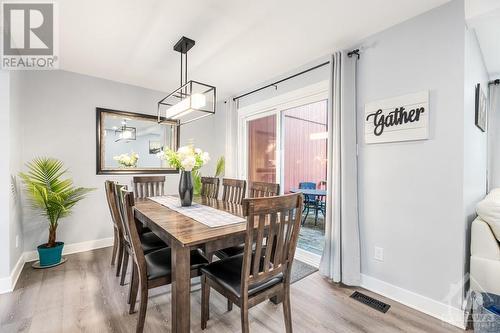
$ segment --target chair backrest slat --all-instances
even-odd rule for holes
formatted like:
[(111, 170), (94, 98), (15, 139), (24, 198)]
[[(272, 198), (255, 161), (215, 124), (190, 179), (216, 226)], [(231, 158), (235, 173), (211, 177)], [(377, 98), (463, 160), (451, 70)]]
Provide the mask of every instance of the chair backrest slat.
[(249, 188), (249, 198), (268, 197), (275, 196), (279, 195), (280, 191), (280, 185), (275, 183), (259, 182), (251, 182)]
[(291, 266), (296, 248), (300, 227), (303, 198), (301, 194), (288, 194), (290, 195), (248, 199), (243, 199), (243, 215), (247, 217), (247, 226), (242, 274), (242, 293), (247, 292), (249, 285), (272, 278), (282, 273), (286, 282), (290, 282)]
[(201, 177), (202, 188), (201, 189), (201, 196), (216, 199), (218, 198), (219, 188), (219, 178), (213, 177)]
[(164, 192), (165, 176), (138, 176), (133, 178), (134, 188), (134, 194), (136, 198), (145, 198), (155, 196), (163, 196)]
[(223, 191), (222, 200), (226, 202), (241, 204), (245, 197), (246, 187), (246, 180), (231, 179), (225, 178), (223, 180)]

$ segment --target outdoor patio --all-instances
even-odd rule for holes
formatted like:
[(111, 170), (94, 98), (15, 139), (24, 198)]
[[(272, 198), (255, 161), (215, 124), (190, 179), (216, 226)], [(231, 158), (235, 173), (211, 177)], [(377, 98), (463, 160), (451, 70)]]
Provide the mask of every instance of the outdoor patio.
[(312, 253), (321, 256), (323, 252), (324, 243), (325, 235), (325, 220), (322, 214), (320, 212), (318, 219), (316, 227), (315, 224), (314, 214), (309, 214), (304, 225), (302, 227), (300, 232), (300, 236), (298, 242), (298, 248)]

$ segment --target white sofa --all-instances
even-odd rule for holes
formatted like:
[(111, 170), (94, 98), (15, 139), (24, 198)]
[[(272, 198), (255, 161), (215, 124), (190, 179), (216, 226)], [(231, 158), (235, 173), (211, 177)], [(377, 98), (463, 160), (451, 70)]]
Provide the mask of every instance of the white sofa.
[(473, 221), (471, 231), (471, 247), (470, 270), (470, 286), (472, 290), (487, 292), (500, 295), (500, 189), (495, 189), (488, 194), (485, 199), (478, 203), (476, 210), (477, 210), (478, 217)]

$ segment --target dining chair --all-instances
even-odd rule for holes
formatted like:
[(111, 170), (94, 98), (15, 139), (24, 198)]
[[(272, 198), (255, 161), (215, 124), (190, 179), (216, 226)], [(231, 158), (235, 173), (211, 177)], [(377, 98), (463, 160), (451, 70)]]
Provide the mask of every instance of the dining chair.
[[(119, 194), (122, 189), (127, 189), (127, 185), (122, 185), (112, 182), (110, 186), (110, 190), (112, 195), (112, 209), (117, 219), (117, 223), (119, 226), (119, 235), (118, 262), (116, 275), (120, 277), (120, 285), (124, 285), (130, 256), (132, 251), (130, 242), (125, 235), (125, 223), (123, 211), (119, 201)], [(139, 232), (139, 230), (143, 231), (141, 222), (136, 222), (136, 229), (138, 231), (139, 237), (143, 251), (147, 253), (163, 248), (167, 246), (161, 239), (152, 232)], [(121, 270), (121, 277), (120, 274), (120, 268)]]
[[(316, 211), (318, 207), (318, 203), (316, 199), (316, 196), (312, 195), (306, 195), (308, 194), (304, 195), (304, 201), (303, 214), (305, 211), (304, 219), (303, 217), (302, 225), (304, 225), (311, 209), (313, 209), (316, 213)], [(300, 182), (299, 185), (299, 189), (308, 189), (315, 190), (316, 188), (316, 183), (312, 182)]]
[(279, 194), (280, 190), (280, 185), (276, 183), (258, 182), (250, 182), (249, 191), (249, 198), (267, 197), (280, 195)]
[[(113, 224), (113, 248), (112, 252), (111, 265), (115, 264), (119, 246), (121, 241), (120, 240), (123, 234), (121, 228), (121, 223), (118, 223), (118, 216), (116, 216), (117, 212), (115, 208), (116, 206), (114, 191), (115, 182), (106, 179), (105, 184), (105, 193), (108, 206)], [(118, 267), (117, 272), (117, 276), (119, 275), (120, 267)], [(118, 264), (121, 265), (121, 260)]]
[(163, 196), (165, 193), (164, 188), (165, 180), (165, 176), (138, 176), (134, 177), (133, 176), (134, 192), (135, 198), (145, 198), (155, 196)]
[[(326, 197), (323, 196), (318, 199), (318, 209), (315, 213), (315, 225), (318, 217), (318, 210), (321, 211), (323, 215), (324, 218), (326, 218)], [(318, 189), (327, 190), (327, 181), (325, 180), (323, 180), (318, 182), (318, 186), (317, 187)]]
[(202, 186), (200, 195), (206, 197), (216, 199), (218, 198), (220, 180), (216, 177), (201, 177), (201, 182)]
[[(275, 196), (279, 195), (280, 186), (279, 184), (263, 182), (251, 182), (249, 188), (249, 198), (268, 197)], [(244, 244), (239, 245), (231, 247), (216, 251), (216, 256), (221, 259), (229, 257), (243, 253), (244, 249)]]
[(232, 203), (241, 204), (243, 199), (245, 198), (246, 186), (246, 181), (244, 180), (233, 179), (223, 178), (222, 184), (223, 190), (222, 201)]
[(243, 213), (247, 220), (245, 239), (245, 248), (243, 254), (216, 261), (202, 268), (202, 295), (201, 328), (206, 329), (209, 318), (209, 300), (211, 287), (240, 307), (242, 332), (249, 333), (248, 312), (250, 308), (272, 297), (282, 298), (286, 332), (291, 333), (292, 329), (290, 294), (291, 269), (299, 235), (303, 198), (301, 194), (289, 194), (283, 196), (263, 198), (244, 199), (243, 204)]
[[(134, 194), (121, 188), (119, 198), (119, 202), (124, 213), (125, 227), (125, 232), (126, 238), (131, 245), (131, 254), (133, 261), (133, 265), (132, 278), (130, 286), (129, 299), (130, 304), (129, 313), (131, 314), (135, 312), (135, 306), (139, 289), (140, 289), (140, 303), (138, 320), (136, 328), (136, 333), (141, 333), (144, 329), (148, 298), (148, 290), (154, 288), (172, 283), (171, 276), (172, 269), (171, 256), (171, 248), (165, 248), (148, 253), (143, 250), (141, 239), (136, 227), (133, 208), (134, 206)], [(204, 257), (195, 249), (191, 253), (191, 278), (196, 277), (201, 275), (200, 268), (208, 263)]]

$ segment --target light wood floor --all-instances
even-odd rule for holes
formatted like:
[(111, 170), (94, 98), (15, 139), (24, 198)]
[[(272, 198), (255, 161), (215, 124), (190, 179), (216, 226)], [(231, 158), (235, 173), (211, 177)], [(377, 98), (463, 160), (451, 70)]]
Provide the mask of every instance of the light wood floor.
[[(33, 270), (28, 263), (24, 268), (15, 291), (9, 294), (0, 295), (0, 332), (134, 332), (137, 316), (128, 314), (126, 301), (128, 286), (120, 287), (110, 263), (111, 248), (107, 248), (68, 256), (68, 261), (63, 266), (45, 270)], [(458, 329), (387, 299), (376, 296), (393, 306), (387, 314), (380, 313), (349, 298), (354, 289), (333, 285), (316, 273), (292, 285), (291, 291), (293, 327), (296, 332), (464, 332)], [(146, 321), (145, 332), (170, 332), (171, 315), (170, 306), (170, 286), (151, 290)], [(239, 308), (235, 307), (232, 312), (226, 313), (226, 301), (213, 290), (211, 297), (211, 319), (208, 323), (207, 333), (240, 332)], [(251, 332), (284, 332), (282, 307), (266, 301), (250, 310)], [(193, 288), (191, 306), (191, 332), (200, 332), (200, 287), (197, 283)]]

